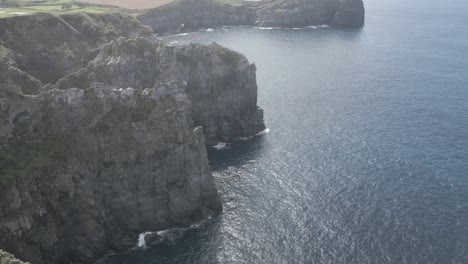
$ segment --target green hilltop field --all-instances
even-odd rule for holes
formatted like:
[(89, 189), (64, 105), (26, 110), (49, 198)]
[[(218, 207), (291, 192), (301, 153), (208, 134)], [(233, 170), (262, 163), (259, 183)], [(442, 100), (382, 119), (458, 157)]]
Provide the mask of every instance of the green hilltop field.
[(99, 5), (87, 3), (80, 2), (71, 0), (0, 0), (0, 18), (15, 16), (28, 15), (39, 12), (47, 12), (60, 14), (69, 13), (76, 13), (80, 12), (97, 13), (116, 12), (122, 9), (116, 7), (104, 5)]

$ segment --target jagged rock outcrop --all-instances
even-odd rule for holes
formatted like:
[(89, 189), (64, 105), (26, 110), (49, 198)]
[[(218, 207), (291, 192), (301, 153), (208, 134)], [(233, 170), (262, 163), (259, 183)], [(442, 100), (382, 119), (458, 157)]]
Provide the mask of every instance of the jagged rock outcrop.
[(142, 38), (128, 40), (120, 39), (112, 42), (85, 68), (60, 80), (56, 86), (61, 89), (69, 87), (87, 88), (96, 83), (122, 88), (131, 87), (142, 89), (153, 86), (156, 81), (186, 80), (187, 84), (186, 89), (193, 106), (192, 116), (196, 126), (203, 126), (206, 137), (210, 146), (220, 141), (229, 142), (239, 138), (255, 134), (265, 129), (263, 121), (263, 112), (257, 105), (256, 68), (242, 55), (214, 43), (208, 46), (196, 44), (182, 45), (168, 45), (161, 42), (151, 42)]
[(97, 55), (102, 46), (117, 37), (129, 37), (148, 36), (152, 34), (151, 29), (142, 25), (133, 17), (121, 14), (70, 14), (57, 16), (47, 13), (40, 13), (35, 15), (4, 18), (0, 19), (0, 45), (9, 49), (15, 67), (25, 72), (44, 83), (53, 83), (67, 74), (83, 67)]
[(321, 25), (329, 25), (337, 27), (362, 27), (364, 23), (364, 6), (362, 0), (270, 0), (254, 2), (235, 2), (231, 4), (214, 0), (179, 0), (168, 5), (154, 9), (139, 17), (142, 23), (152, 27), (155, 32), (169, 34), (205, 28), (238, 25), (254, 25), (264, 27), (277, 27), (292, 28)]
[(21, 261), (15, 258), (13, 255), (3, 251), (0, 248), (0, 264), (30, 264)]
[(33, 263), (90, 263), (110, 249), (123, 249), (135, 245), (137, 233), (149, 230), (159, 230), (177, 226), (187, 226), (222, 210), (214, 179), (209, 170), (202, 128), (193, 128), (191, 113), (191, 103), (185, 91), (185, 82), (170, 82), (142, 90), (130, 88), (120, 89), (105, 87), (83, 90), (75, 88), (63, 90), (53, 90), (34, 96), (26, 96), (12, 92), (2, 92), (0, 103), (0, 168), (0, 246)]

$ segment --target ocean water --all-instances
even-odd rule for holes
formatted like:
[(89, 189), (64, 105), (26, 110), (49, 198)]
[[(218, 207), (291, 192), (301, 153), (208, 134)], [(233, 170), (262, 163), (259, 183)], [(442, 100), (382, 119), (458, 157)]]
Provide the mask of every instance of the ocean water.
[(209, 151), (211, 165), (222, 195), (224, 213), (194, 229), (172, 231), (163, 245), (138, 253), (113, 257), (109, 263), (116, 264), (183, 263), (206, 264), (239, 263), (339, 263), (347, 264), (377, 263), (468, 264), (468, 0), (366, 0), (367, 19), (365, 28), (345, 30), (326, 28), (311, 28), (292, 30), (244, 28), (223, 28), (170, 37), (168, 41), (208, 43), (214, 41), (245, 54), (258, 67), (259, 105), (265, 109), (265, 120), (270, 132), (254, 138)]

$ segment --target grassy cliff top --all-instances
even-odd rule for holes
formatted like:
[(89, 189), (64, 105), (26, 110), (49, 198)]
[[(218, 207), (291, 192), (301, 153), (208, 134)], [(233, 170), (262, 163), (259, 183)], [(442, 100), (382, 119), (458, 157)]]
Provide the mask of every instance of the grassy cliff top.
[(106, 5), (102, 5), (87, 3), (71, 0), (0, 0), (0, 18), (33, 14), (39, 12), (49, 12), (55, 14), (80, 13), (80, 12), (93, 13), (104, 13), (121, 11), (121, 8)]

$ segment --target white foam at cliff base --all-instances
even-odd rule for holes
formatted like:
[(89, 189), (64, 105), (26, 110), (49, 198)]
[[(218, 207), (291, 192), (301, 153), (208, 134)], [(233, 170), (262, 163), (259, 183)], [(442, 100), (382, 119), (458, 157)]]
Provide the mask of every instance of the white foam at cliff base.
[(140, 234), (138, 240), (137, 247), (140, 248), (146, 249), (147, 247), (145, 239), (145, 236), (154, 233), (152, 232), (145, 232)]
[(145, 236), (148, 235), (155, 233), (161, 237), (165, 240), (172, 241), (174, 241), (182, 237), (185, 232), (190, 229), (194, 229), (198, 228), (208, 220), (209, 220), (213, 217), (211, 216), (210, 215), (207, 219), (202, 221), (198, 223), (192, 224), (190, 227), (186, 228), (177, 228), (162, 230), (155, 232), (144, 232), (140, 234), (138, 240), (137, 247), (142, 249), (146, 249), (147, 247), (145, 239)]
[(258, 133), (257, 135), (264, 135), (269, 133), (270, 131), (269, 127), (268, 129), (267, 127), (266, 129)]
[(209, 32), (213, 32), (214, 30), (215, 29), (209, 28), (205, 31)]
[(272, 27), (255, 27), (256, 29), (267, 30), (272, 30), (276, 28)]
[(227, 143), (223, 142), (218, 142), (218, 144), (212, 147), (218, 150), (221, 150), (226, 148), (227, 147)]

